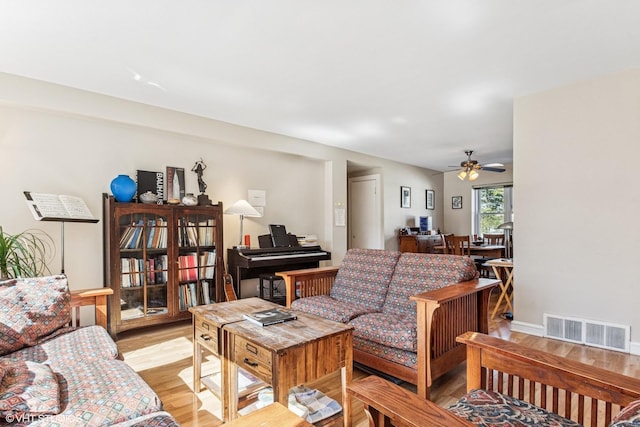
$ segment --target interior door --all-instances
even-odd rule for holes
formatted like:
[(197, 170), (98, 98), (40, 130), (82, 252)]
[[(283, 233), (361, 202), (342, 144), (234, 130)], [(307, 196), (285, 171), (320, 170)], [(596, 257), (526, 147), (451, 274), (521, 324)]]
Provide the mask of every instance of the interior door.
[(376, 174), (353, 178), (349, 179), (348, 209), (349, 217), (349, 248), (360, 248), (383, 249), (384, 245), (382, 219), (382, 199), (380, 181), (380, 175)]

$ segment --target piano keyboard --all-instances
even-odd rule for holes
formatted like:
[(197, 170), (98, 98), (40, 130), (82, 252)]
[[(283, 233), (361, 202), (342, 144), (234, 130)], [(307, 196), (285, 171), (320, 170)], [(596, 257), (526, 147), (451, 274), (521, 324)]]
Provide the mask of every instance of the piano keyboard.
[(277, 259), (292, 258), (311, 257), (315, 257), (320, 256), (327, 255), (327, 252), (305, 252), (301, 253), (287, 253), (271, 255), (272, 254), (263, 254), (251, 256), (246, 256), (248, 255), (241, 254), (241, 256), (245, 257), (251, 260), (268, 260)]

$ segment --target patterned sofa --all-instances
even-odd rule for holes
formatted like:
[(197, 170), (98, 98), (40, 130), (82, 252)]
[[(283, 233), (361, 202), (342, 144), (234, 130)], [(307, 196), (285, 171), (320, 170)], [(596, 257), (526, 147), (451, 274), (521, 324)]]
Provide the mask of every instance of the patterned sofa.
[(378, 377), (370, 376), (347, 386), (347, 393), (363, 402), (371, 427), (394, 425), (422, 427), (427, 426), (465, 427), (480, 426), (521, 427), (527, 426), (548, 427), (598, 426), (621, 427), (640, 426), (640, 379), (626, 376), (494, 337), (476, 333), (465, 333), (458, 340), (467, 345), (467, 394), (446, 409), (422, 398), (406, 389)]
[(464, 346), (455, 342), (455, 337), (466, 331), (488, 332), (487, 306), (490, 292), (499, 282), (495, 280), (479, 278), (474, 262), (468, 257), (449, 255), (410, 253), (370, 249), (351, 249), (346, 254), (340, 267), (309, 269), (276, 273), (285, 279), (288, 307), (354, 326), (354, 361), (378, 371), (417, 385), (419, 394), (427, 398), (433, 380), (465, 360)]
[[(169, 413), (162, 411), (162, 403), (156, 394), (135, 371), (119, 358), (118, 348), (104, 327), (107, 294), (110, 290), (69, 291), (66, 276), (59, 275), (27, 279), (16, 279), (0, 282), (0, 425), (29, 426), (174, 426), (178, 425)], [(72, 306), (78, 307), (90, 304), (96, 307), (96, 321), (101, 324), (83, 327), (72, 326)], [(79, 311), (75, 311), (77, 326), (79, 319)]]

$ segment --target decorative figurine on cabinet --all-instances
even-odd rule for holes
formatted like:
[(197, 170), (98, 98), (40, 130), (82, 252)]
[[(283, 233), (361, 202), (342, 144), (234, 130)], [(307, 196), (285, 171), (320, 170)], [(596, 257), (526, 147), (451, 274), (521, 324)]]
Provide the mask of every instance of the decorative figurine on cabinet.
[(197, 198), (198, 200), (198, 205), (211, 205), (211, 201), (205, 193), (207, 186), (203, 179), (203, 173), (207, 166), (204, 162), (202, 158), (196, 162), (191, 170), (196, 173), (198, 182), (199, 189), (200, 193)]

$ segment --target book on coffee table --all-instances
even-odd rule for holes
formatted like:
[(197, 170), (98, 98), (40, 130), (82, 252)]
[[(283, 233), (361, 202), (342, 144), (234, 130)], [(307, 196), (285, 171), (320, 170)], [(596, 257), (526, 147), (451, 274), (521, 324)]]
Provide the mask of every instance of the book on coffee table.
[(245, 314), (243, 314), (244, 319), (254, 323), (261, 326), (266, 326), (274, 324), (281, 323), (288, 321), (297, 319), (297, 316), (289, 311), (277, 308), (266, 310)]

